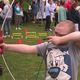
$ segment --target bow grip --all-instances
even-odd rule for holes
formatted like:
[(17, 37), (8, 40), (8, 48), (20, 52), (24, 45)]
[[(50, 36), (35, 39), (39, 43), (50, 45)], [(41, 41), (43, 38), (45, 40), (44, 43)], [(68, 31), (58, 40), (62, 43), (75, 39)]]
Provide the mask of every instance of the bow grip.
[[(3, 43), (3, 34), (1, 30), (0, 33), (0, 44)], [(3, 54), (4, 49), (2, 44), (0, 47), (0, 54)]]

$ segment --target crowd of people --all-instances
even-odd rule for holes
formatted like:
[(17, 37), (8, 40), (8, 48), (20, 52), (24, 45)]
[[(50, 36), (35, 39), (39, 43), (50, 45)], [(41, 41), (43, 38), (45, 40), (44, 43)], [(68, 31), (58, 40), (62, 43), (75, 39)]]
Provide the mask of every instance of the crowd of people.
[[(45, 8), (44, 10), (46, 18), (45, 19), (46, 23), (45, 24), (45, 31), (52, 31), (51, 27), (51, 23), (54, 23), (55, 27), (56, 25), (56, 24), (62, 21), (66, 20), (70, 20), (74, 22), (76, 27), (76, 30), (80, 30), (79, 25), (80, 27), (80, 8), (77, 2), (73, 1), (73, 2), (70, 0), (65, 0), (67, 1), (63, 0), (55, 0), (57, 1), (53, 0), (47, 0), (49, 1), (45, 4)], [(1, 4), (2, 4), (0, 7), (0, 9), (3, 9), (0, 11), (0, 15), (3, 21), (5, 17), (8, 10), (9, 10), (9, 13), (8, 13), (6, 21), (4, 27), (4, 37), (9, 36), (10, 36), (11, 23), (12, 19), (15, 24), (16, 28), (16, 30), (21, 30), (21, 29), (20, 25), (24, 22), (28, 22), (27, 21), (30, 15), (30, 19), (31, 18), (34, 20), (31, 22), (36, 23), (37, 21), (37, 16), (39, 9), (39, 5), (34, 1), (32, 1), (32, 3), (30, 5), (24, 2), (26, 1), (24, 1), (23, 0), (23, 5), (21, 3), (17, 1), (15, 1), (13, 5), (10, 7), (10, 3), (9, 0), (3, 0)], [(25, 5), (27, 9), (23, 8), (25, 7), (23, 6), (24, 5)]]
[(11, 29), (11, 23), (12, 21), (15, 25), (16, 30), (21, 30), (21, 29), (20, 25), (24, 22), (28, 23), (27, 22), (28, 18), (28, 15), (32, 14), (33, 15), (29, 16), (33, 18), (33, 23), (37, 22), (36, 21), (36, 18), (38, 10), (38, 6), (35, 2), (34, 0), (31, 5), (27, 4), (26, 5), (28, 9), (26, 9), (26, 12), (23, 7), (24, 3), (25, 3), (24, 1), (23, 5), (19, 2), (17, 1), (15, 1), (12, 5), (11, 7), (10, 2), (9, 0), (4, 0), (2, 2), (1, 0), (0, 13), (1, 24), (4, 20), (5, 18), (4, 29), (3, 27), (4, 34), (4, 38), (9, 37), (10, 37)]
[(48, 4), (46, 4), (45, 12), (46, 14), (46, 20), (45, 31), (51, 31), (50, 26), (52, 18), (52, 12), (54, 16), (53, 19), (56, 27), (56, 24), (62, 21), (66, 20), (70, 20), (74, 22), (76, 27), (76, 30), (80, 30), (80, 26), (79, 28), (80, 24), (80, 8), (78, 3), (74, 1), (73, 2), (70, 0), (65, 0), (67, 1), (63, 0), (58, 1), (60, 0), (52, 1), (54, 0), (48, 0)]

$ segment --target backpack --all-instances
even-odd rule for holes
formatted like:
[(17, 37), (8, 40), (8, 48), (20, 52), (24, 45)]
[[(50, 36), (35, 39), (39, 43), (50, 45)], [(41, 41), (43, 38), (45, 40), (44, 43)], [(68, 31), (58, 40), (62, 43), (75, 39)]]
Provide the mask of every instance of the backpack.
[[(64, 56), (67, 55), (67, 56), (69, 55), (67, 50), (64, 49), (63, 51), (60, 49), (59, 48), (53, 47), (52, 48), (48, 48), (46, 52), (46, 66), (47, 66), (47, 73), (48, 74), (46, 80), (52, 80), (55, 79), (55, 80), (71, 80), (71, 76), (70, 75), (71, 75), (71, 72), (69, 74), (66, 73), (68, 72), (68, 65), (65, 62), (64, 60), (65, 60), (65, 57)], [(68, 58), (68, 63), (70, 59)], [(65, 50), (65, 51), (64, 50)], [(47, 79), (48, 78), (48, 79)], [(49, 79), (50, 78), (50, 79)]]

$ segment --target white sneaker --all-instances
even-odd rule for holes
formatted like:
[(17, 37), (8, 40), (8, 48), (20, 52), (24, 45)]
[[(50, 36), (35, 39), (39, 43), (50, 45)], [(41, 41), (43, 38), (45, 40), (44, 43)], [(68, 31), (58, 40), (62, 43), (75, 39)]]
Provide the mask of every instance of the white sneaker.
[(10, 37), (10, 35), (6, 35), (9, 37)]
[(7, 38), (6, 34), (4, 37), (3, 35), (3, 38)]
[(49, 31), (52, 31), (52, 29), (49, 29)]
[(18, 29), (17, 27), (16, 30)]
[(20, 26), (18, 29), (21, 30)]
[(34, 23), (35, 23), (35, 21), (31, 22)]

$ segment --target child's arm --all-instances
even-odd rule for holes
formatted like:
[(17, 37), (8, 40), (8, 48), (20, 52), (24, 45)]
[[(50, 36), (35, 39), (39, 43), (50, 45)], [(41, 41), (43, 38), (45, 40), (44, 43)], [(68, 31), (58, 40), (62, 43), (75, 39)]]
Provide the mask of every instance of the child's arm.
[(37, 49), (36, 45), (31, 46), (23, 44), (1, 44), (3, 45), (5, 50), (16, 52), (23, 53), (37, 53)]
[(77, 42), (77, 44), (80, 43), (80, 32), (79, 31), (75, 31), (77, 32), (74, 32), (64, 36), (59, 36), (61, 37), (57, 36), (51, 36), (47, 37), (50, 39), (48, 41), (53, 43), (57, 45), (59, 44), (63, 44), (69, 42), (70, 41)]

